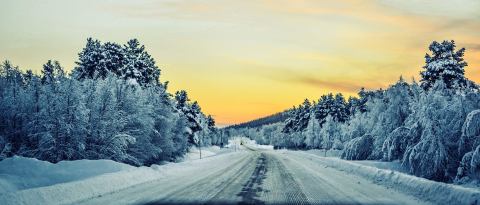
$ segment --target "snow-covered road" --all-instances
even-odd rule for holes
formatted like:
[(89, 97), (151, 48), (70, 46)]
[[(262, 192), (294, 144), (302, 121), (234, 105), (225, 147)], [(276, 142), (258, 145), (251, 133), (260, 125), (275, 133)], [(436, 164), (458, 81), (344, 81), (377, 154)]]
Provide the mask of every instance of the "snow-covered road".
[(99, 196), (80, 202), (82, 204), (197, 204), (201, 203), (216, 204), (426, 204), (428, 203), (388, 188), (375, 184), (363, 178), (326, 166), (319, 162), (320, 158), (301, 152), (257, 150), (252, 150), (233, 153), (212, 157), (205, 163), (200, 166), (189, 166), (166, 177), (131, 187), (109, 194)]

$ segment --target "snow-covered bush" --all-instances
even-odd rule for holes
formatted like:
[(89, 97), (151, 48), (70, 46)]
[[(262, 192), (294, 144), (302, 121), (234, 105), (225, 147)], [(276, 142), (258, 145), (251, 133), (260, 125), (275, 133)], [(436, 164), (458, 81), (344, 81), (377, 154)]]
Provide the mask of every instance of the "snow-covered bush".
[(457, 175), (455, 181), (457, 183), (463, 184), (464, 183), (469, 183), (473, 182), (480, 183), (480, 146), (479, 146), (473, 151), (469, 152), (464, 155), (457, 171)]
[(345, 146), (344, 150), (341, 156), (342, 159), (353, 160), (364, 160), (368, 158), (372, 152), (373, 144), (373, 136), (367, 134), (361, 137), (355, 138), (346, 143)]
[(460, 161), (460, 165), (457, 170), (457, 175), (455, 181), (456, 182), (461, 184), (467, 182), (471, 180), (470, 176), (471, 170), (471, 163), (473, 154), (473, 150), (472, 152), (469, 152), (464, 155), (461, 162)]
[(462, 128), (462, 134), (459, 145), (459, 154), (462, 155), (470, 151), (471, 151), (480, 144), (480, 110), (474, 110), (468, 114), (464, 124)]
[(410, 139), (410, 134), (411, 130), (409, 128), (405, 127), (399, 127), (390, 133), (384, 143), (382, 149), (383, 156), (383, 160), (390, 161), (402, 158), (408, 144), (408, 139)]
[(472, 155), (472, 158), (470, 164), (470, 172), (473, 177), (480, 180), (480, 146), (478, 146), (475, 150)]
[(463, 127), (462, 128), (462, 135), (467, 136), (480, 136), (480, 110), (474, 110), (468, 114)]
[(437, 133), (429, 129), (425, 131), (420, 142), (414, 146), (406, 150), (403, 161), (403, 165), (409, 169), (409, 172), (417, 176), (423, 177), (425, 178), (443, 181), (443, 180), (447, 179), (447, 175), (446, 171), (447, 165), (449, 159), (448, 156), (447, 149)]

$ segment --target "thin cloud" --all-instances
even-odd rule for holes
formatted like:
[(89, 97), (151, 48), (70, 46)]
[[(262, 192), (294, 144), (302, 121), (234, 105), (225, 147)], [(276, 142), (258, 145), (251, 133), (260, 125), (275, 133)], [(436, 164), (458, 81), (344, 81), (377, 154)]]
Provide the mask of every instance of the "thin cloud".
[(480, 51), (480, 43), (469, 43), (471, 44), (466, 44), (465, 47), (467, 50), (478, 51)]
[(384, 85), (380, 83), (376, 82), (369, 82), (369, 83), (365, 85), (365, 84), (354, 83), (350, 82), (334, 81), (325, 80), (317, 78), (305, 76), (298, 76), (293, 79), (293, 81), (316, 87), (323, 88), (330, 90), (333, 92), (340, 92), (355, 93), (359, 91), (362, 87), (369, 89), (375, 88), (379, 88), (384, 87)]

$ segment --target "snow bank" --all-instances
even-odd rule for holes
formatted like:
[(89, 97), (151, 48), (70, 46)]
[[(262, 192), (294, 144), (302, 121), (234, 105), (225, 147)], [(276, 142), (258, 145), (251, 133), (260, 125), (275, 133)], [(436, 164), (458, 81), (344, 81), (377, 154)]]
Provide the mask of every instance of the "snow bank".
[(320, 163), (333, 168), (366, 178), (373, 181), (378, 184), (392, 188), (417, 197), (431, 201), (437, 204), (466, 204), (471, 205), (480, 204), (480, 190), (476, 189), (463, 187), (455, 185), (438, 182), (433, 181), (398, 172), (387, 170), (377, 168), (343, 160), (336, 158), (328, 158), (320, 157), (306, 153), (305, 154), (315, 157)]
[(132, 166), (108, 160), (88, 160), (66, 161), (62, 161), (56, 164), (31, 158), (29, 158), (14, 156), (16, 157), (8, 158), (0, 162), (0, 194), (3, 193), (44, 186), (49, 186), (55, 184), (62, 183), (84, 179), (102, 174), (116, 172), (133, 168)]
[(91, 177), (83, 180), (73, 181), (66, 183), (57, 184), (52, 186), (42, 187), (0, 194), (0, 204), (5, 205), (16, 204), (68, 204), (77, 203), (84, 200), (114, 192), (136, 185), (149, 182), (154, 180), (158, 180), (188, 173), (193, 174), (209, 166), (213, 166), (211, 160), (219, 160), (222, 162), (228, 162), (235, 156), (241, 156), (242, 152), (233, 152), (200, 160), (196, 160), (177, 163), (171, 163), (163, 165), (154, 165), (151, 167), (141, 167), (129, 169), (117, 172), (104, 174), (99, 176)]
[(305, 152), (316, 155), (323, 157), (325, 156), (328, 157), (337, 157), (337, 158), (341, 156), (343, 152), (342, 150), (332, 150), (334, 149), (328, 150), (327, 150), (326, 154), (324, 149), (312, 149), (305, 151)]
[(102, 195), (113, 191), (118, 190), (141, 183), (156, 179), (160, 177), (159, 173), (150, 168), (143, 167), (142, 168), (107, 174), (91, 178), (85, 180), (75, 181), (68, 183), (59, 184), (52, 186), (42, 187), (7, 193), (0, 196), (0, 201), (2, 205), (17, 204), (70, 204), (85, 199), (91, 198), (95, 196)]
[(408, 170), (404, 168), (399, 160), (391, 161), (390, 162), (371, 160), (359, 160), (357, 161), (350, 161), (352, 162), (363, 165), (368, 166), (375, 167), (379, 169), (383, 169), (387, 170), (396, 171), (408, 174)]

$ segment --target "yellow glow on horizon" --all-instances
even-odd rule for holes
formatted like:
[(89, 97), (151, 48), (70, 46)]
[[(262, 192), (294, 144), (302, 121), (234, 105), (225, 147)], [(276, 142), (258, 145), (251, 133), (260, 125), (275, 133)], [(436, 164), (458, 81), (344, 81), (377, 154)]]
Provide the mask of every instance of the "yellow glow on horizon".
[(109, 1), (15, 0), (5, 0), (0, 3), (0, 60), (8, 59), (23, 69), (32, 69), (38, 72), (48, 59), (56, 59), (69, 70), (73, 68), (78, 53), (83, 47), (88, 36), (104, 41), (123, 43), (132, 38), (138, 38), (156, 60), (162, 70), (161, 81), (170, 81), (170, 92), (185, 88), (193, 100), (197, 100), (205, 112), (214, 116), (218, 124), (232, 124), (250, 120), (284, 110), (302, 102), (304, 98), (315, 99), (328, 92), (341, 92), (347, 95), (354, 95), (361, 86), (371, 89), (384, 88), (398, 80), (400, 75), (407, 79), (418, 78), (430, 42), (454, 39), (459, 47), (466, 47), (467, 77), (480, 83), (480, 2), (474, 0), (440, 1), (419, 0), (405, 1), (366, 1), (343, 0), (339, 1), (295, 0), (232, 1), (127, 0)]

